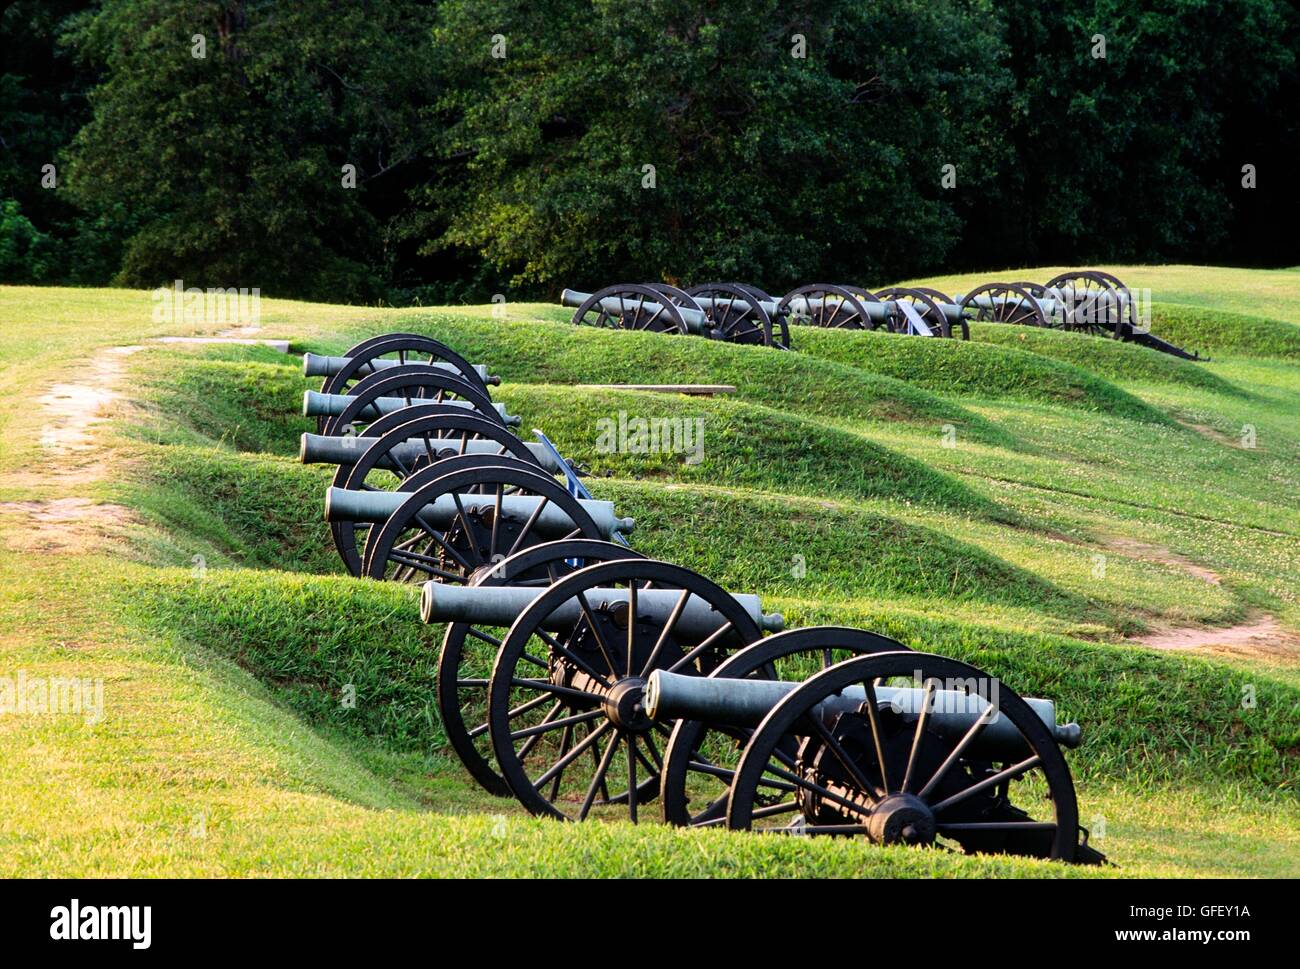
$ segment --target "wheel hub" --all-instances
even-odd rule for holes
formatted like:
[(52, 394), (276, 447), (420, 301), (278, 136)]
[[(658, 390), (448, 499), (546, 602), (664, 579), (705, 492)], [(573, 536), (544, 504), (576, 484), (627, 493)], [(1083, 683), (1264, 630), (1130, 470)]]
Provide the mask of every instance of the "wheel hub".
[(604, 697), (604, 710), (609, 719), (617, 726), (625, 730), (641, 733), (648, 731), (653, 727), (653, 722), (646, 713), (644, 707), (644, 694), (649, 681), (639, 676), (629, 676), (616, 681)]
[(928, 805), (915, 795), (897, 793), (889, 795), (873, 808), (868, 821), (868, 835), (874, 841), (881, 844), (927, 845), (934, 841), (936, 830), (934, 816)]

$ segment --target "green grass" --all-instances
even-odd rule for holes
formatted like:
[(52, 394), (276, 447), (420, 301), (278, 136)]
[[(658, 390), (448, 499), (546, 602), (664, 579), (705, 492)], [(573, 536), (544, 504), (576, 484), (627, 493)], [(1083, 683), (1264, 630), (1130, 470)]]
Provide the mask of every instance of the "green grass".
[(1248, 396), (1240, 387), (1220, 375), (1215, 365), (1184, 360), (1134, 343), (1096, 338), (1088, 334), (1030, 327), (973, 323), (971, 327), (971, 341), (1010, 347), (1064, 362), (1110, 380), (1177, 385), (1237, 396)]
[[(330, 469), (296, 464), (302, 379), (297, 360), (256, 348), (151, 348), (132, 357), (98, 456), (65, 455), (58, 475), (38, 479), (47, 414), (31, 394), (80, 371), (95, 348), (195, 329), (151, 323), (147, 294), (105, 290), (0, 289), (0, 381), (11, 392), (0, 412), (7, 445), (0, 466), (0, 672), (102, 677), (107, 717), (95, 725), (73, 717), (0, 717), (0, 874), (53, 875), (582, 875), (691, 877), (1294, 876), (1300, 868), (1300, 661), (1284, 656), (1153, 652), (1122, 641), (1152, 627), (1229, 624), (1267, 613), (1300, 630), (1300, 380), (1288, 336), (1300, 321), (1300, 274), (1179, 267), (1111, 267), (1132, 284), (1156, 291), (1157, 331), (1215, 351), (1208, 366), (1079, 335), (976, 326), (971, 345), (814, 331), (801, 351), (787, 354), (661, 336), (574, 330), (560, 309), (529, 304), (411, 312), (264, 301), (264, 336), (327, 352), (383, 330), (416, 329), (440, 337), (507, 378), (494, 395), (592, 469), (591, 489), (637, 519), (636, 548), (699, 570), (730, 588), (757, 592), (791, 624), (853, 623), (983, 667), (1022, 693), (1048, 696), (1085, 727), (1085, 745), (1069, 754), (1084, 821), (1119, 867), (1097, 873), (1022, 859), (966, 858), (832, 840), (773, 839), (622, 824), (554, 826), (477, 791), (448, 752), (431, 705), (431, 676), (441, 630), (418, 623), (412, 590), (341, 577), (319, 509)], [(699, 462), (678, 453), (610, 453), (600, 445), (600, 420), (627, 416), (704, 422)], [(73, 538), (40, 534), (10, 503), (68, 496), (116, 501), (132, 518)], [(706, 399), (572, 388), (583, 382), (719, 382), (737, 385), (735, 396)], [(1177, 563), (1177, 556), (1218, 574), (1213, 585)], [(1244, 424), (1255, 430), (1256, 448), (1237, 447)]]
[(303, 432), (316, 429), (312, 420), (301, 415), (304, 380), (299, 371), (280, 362), (230, 361), (208, 360), (197, 362), (173, 355), (171, 365), (181, 367), (177, 371), (163, 370), (149, 375), (145, 386), (155, 414), (165, 418), (150, 422), (150, 431), (164, 428), (171, 433), (190, 431), (188, 435), (172, 438), (201, 442), (222, 442), (239, 450), (284, 453)]
[(829, 330), (812, 327), (798, 327), (793, 339), (800, 352), (912, 383), (959, 399), (1007, 398), (1061, 403), (1152, 423), (1165, 423), (1169, 418), (1145, 402), (1081, 368), (1040, 353), (970, 341), (898, 339), (882, 332)]
[(1221, 309), (1156, 303), (1152, 312), (1151, 329), (1153, 334), (1187, 349), (1199, 351), (1203, 357), (1217, 352), (1258, 357), (1278, 357), (1292, 360), (1300, 359), (1300, 325), (1271, 318), (1262, 314), (1269, 308), (1261, 305), (1259, 313), (1239, 313)]
[[(721, 398), (698, 398), (687, 402), (673, 396), (647, 392), (574, 390), (565, 386), (505, 385), (496, 396), (523, 420), (522, 428), (541, 428), (567, 458), (579, 461), (595, 475), (686, 482), (842, 498), (892, 498), (990, 517), (1007, 517), (1007, 513), (954, 478), (856, 434), (800, 415)], [(670, 426), (669, 440), (691, 445), (678, 450), (640, 451), (610, 450), (621, 421), (687, 422)]]
[[(228, 570), (197, 578), (189, 572), (162, 569), (122, 587), (124, 616), (149, 631), (162, 631), (227, 657), (255, 673), (285, 705), (316, 725), (357, 738), (372, 739), (403, 752), (426, 753), (443, 746), (430, 691), (441, 628), (423, 626), (416, 615), (414, 589), (343, 579)], [(1187, 784), (1206, 776), (1265, 795), (1290, 788), (1288, 759), (1300, 751), (1300, 725), (1294, 717), (1295, 692), (1283, 684), (1222, 669), (1209, 662), (1075, 642), (1061, 637), (1010, 632), (971, 622), (915, 619), (893, 624), (888, 630), (909, 646), (969, 661), (1027, 694), (1056, 697), (1064, 717), (1089, 724), (1088, 742), (1071, 760), (1078, 778), (1144, 785), (1165, 782)], [(852, 603), (816, 589), (820, 621), (851, 624), (864, 618)], [(1248, 682), (1256, 688), (1257, 709), (1244, 709), (1239, 701)], [(744, 588), (768, 588), (777, 583), (757, 579)], [(678, 558), (694, 568), (705, 554)]]
[[(944, 424), (952, 425), (978, 439), (1004, 444), (1014, 443), (1004, 433), (957, 403), (897, 379), (877, 375), (829, 361), (811, 360), (807, 355), (772, 353), (761, 347), (715, 344), (704, 353), (694, 340), (666, 341), (659, 334), (578, 328), (565, 323), (543, 324), (510, 320), (486, 321), (455, 315), (409, 314), (401, 315), (401, 327), (440, 339), (471, 360), (491, 360), (491, 371), (511, 383), (695, 383), (735, 385), (736, 399), (837, 424), (866, 421), (908, 423), (939, 435)], [(355, 330), (345, 338), (311, 344), (311, 350), (337, 352), (367, 331)], [(554, 309), (525, 306), (519, 311), (554, 319)]]

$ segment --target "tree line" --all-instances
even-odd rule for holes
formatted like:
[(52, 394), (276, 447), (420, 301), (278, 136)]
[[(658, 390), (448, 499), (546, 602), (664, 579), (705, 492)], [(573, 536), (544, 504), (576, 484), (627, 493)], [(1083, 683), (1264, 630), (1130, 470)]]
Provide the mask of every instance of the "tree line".
[(179, 278), (198, 286), (257, 286), (268, 296), (392, 303), (484, 301), (494, 292), (537, 296), (619, 280), (738, 278), (779, 290), (797, 281), (876, 283), (934, 271), (1102, 261), (1182, 261), (1266, 265), (1300, 264), (1294, 171), (1300, 18), (1281, 0), (599, 0), (366, 0), (19, 0), (0, 12), (0, 282), (154, 286)]

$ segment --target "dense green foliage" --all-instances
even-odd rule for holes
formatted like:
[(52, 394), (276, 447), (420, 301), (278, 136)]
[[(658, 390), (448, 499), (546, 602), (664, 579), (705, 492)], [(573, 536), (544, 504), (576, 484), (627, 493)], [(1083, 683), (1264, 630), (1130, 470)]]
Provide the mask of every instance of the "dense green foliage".
[[(1300, 146), (1288, 113), (1300, 91), (1295, 62), (1300, 20), (1283, 0), (1154, 0), (1136, 6), (1116, 0), (922, 0), (690, 3), (680, 0), (619, 4), (563, 0), (378, 0), (358, 5), (315, 0), (23, 0), (0, 13), (0, 281), (250, 286), (267, 294), (366, 301), (485, 300), (494, 290), (533, 295), (625, 277), (695, 281), (714, 276), (756, 279), (774, 290), (813, 278), (877, 282), (941, 268), (1113, 259), (1297, 262), (1296, 206), (1284, 168)], [(1255, 165), (1258, 189), (1242, 188), (1242, 164)]]

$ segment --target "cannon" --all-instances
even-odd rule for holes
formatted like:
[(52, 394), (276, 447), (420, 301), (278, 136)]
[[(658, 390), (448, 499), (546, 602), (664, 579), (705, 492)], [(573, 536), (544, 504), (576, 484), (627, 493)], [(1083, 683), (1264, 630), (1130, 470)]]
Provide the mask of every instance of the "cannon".
[[(781, 615), (765, 613), (758, 595), (730, 593), (689, 569), (647, 559), (615, 539), (634, 528), (632, 519), (618, 517), (612, 503), (590, 499), (548, 441), (531, 447), (508, 432), (499, 413), (458, 406), (475, 398), (465, 381), (426, 364), (414, 383), (407, 366), (378, 368), (355, 385), (341, 415), (373, 420), (365, 436), (303, 435), (302, 458), (338, 463), (325, 508), (331, 526), (362, 526), (365, 553), (344, 557), (355, 575), (421, 583), (420, 617), (446, 626), (438, 666), (438, 706), (451, 744), (475, 779), (493, 795), (512, 794), (533, 814), (574, 820), (623, 816), (638, 821), (644, 805), (658, 799), (662, 818), (670, 824), (713, 825), (783, 834), (860, 836), (881, 844), (934, 845), (1081, 862), (1100, 862), (1079, 825), (1073, 787), (1062, 751), (1083, 739), (1077, 724), (1059, 724), (1052, 701), (1021, 698), (976, 668), (918, 651), (875, 633), (832, 626), (786, 631)], [(702, 298), (764, 301), (757, 290), (717, 294)], [(1012, 786), (1047, 798), (1012, 803)], [(418, 395), (429, 389), (447, 394), (441, 401)]]
[(472, 411), (509, 426), (518, 426), (520, 420), (507, 414), (503, 405), (495, 404), (485, 392), (466, 381), (435, 367), (410, 364), (390, 371), (379, 371), (364, 378), (351, 387), (346, 395), (308, 391), (304, 393), (303, 413), (307, 416), (322, 416), (326, 418), (322, 431), (326, 435), (341, 434), (416, 403), (442, 403)]
[(433, 580), (463, 584), (480, 567), (544, 541), (581, 537), (611, 541), (634, 530), (634, 519), (618, 517), (611, 502), (577, 498), (539, 467), (511, 456), (459, 455), (432, 464), (402, 482), (400, 491), (328, 489), (324, 517), (331, 523), (364, 523), (367, 527), (363, 553), (340, 546), (340, 553), (352, 574), (397, 581)]
[(743, 284), (710, 283), (686, 291), (664, 284), (620, 284), (604, 288), (592, 294), (565, 289), (560, 295), (561, 305), (576, 308), (571, 322), (579, 325), (696, 335), (733, 342), (759, 344), (785, 349), (790, 347), (788, 328), (766, 310), (771, 297)]
[[(347, 395), (327, 394), (314, 391), (305, 391), (303, 398), (303, 415), (330, 418), (326, 425), (328, 435), (330, 427), (340, 428), (368, 424), (379, 418), (410, 406), (410, 400), (397, 396), (383, 395), (354, 408), (358, 398)], [(519, 418), (507, 414), (505, 405), (491, 402), (488, 407), (503, 422), (511, 426), (518, 426), (521, 422)], [(470, 400), (442, 399), (442, 403), (473, 412), (486, 413), (483, 407)], [(336, 419), (346, 415), (351, 419), (342, 422)]]
[(344, 392), (349, 384), (379, 370), (415, 363), (436, 366), (450, 371), (473, 383), (478, 383), (486, 390), (487, 386), (500, 384), (500, 378), (489, 374), (487, 366), (472, 364), (445, 344), (423, 335), (406, 333), (387, 333), (365, 340), (351, 347), (338, 356), (321, 355), (310, 353), (304, 354), (304, 375), (326, 378), (322, 389), (334, 393)]
[[(861, 288), (821, 284), (800, 287), (778, 300), (749, 285), (710, 283), (682, 291), (653, 284), (641, 286), (620, 285), (589, 294), (565, 290), (560, 298), (563, 305), (579, 307), (572, 320), (578, 324), (706, 335), (714, 335), (715, 329), (732, 335), (733, 342), (750, 342), (790, 349), (788, 319), (820, 326), (856, 329), (885, 328), (924, 335), (947, 336), (964, 322), (959, 307), (947, 300), (937, 303), (922, 290), (895, 289), (883, 300)], [(675, 292), (691, 298), (690, 304), (675, 296)], [(918, 312), (913, 306), (918, 299), (923, 303)]]
[(1043, 285), (1030, 282), (992, 283), (982, 285), (958, 299), (964, 309), (973, 311), (974, 320), (1056, 328), (1113, 337), (1188, 360), (1202, 360), (1198, 352), (1190, 352), (1152, 334), (1140, 324), (1136, 301), (1128, 287), (1114, 275), (1100, 270), (1074, 270), (1058, 275)]
[[(338, 464), (331, 486), (342, 489), (410, 491), (418, 474), (428, 478), (427, 468), (437, 464), (446, 471), (450, 466), (442, 462), (463, 456), (510, 456), (549, 474), (567, 474), (561, 458), (543, 443), (526, 444), (500, 424), (467, 411), (444, 404), (417, 404), (388, 414), (367, 427), (365, 436), (303, 434), (300, 457), (304, 463), (328, 462)], [(330, 521), (333, 542), (349, 571), (359, 576), (363, 559), (358, 547), (362, 546), (370, 524), (347, 521)]]
[[(336, 357), (307, 353), (304, 357), (304, 375), (324, 377), (320, 392), (332, 394), (346, 394), (357, 382), (375, 373), (414, 364), (430, 366), (456, 376), (474, 386), (486, 396), (491, 396), (487, 387), (501, 383), (499, 378), (489, 375), (485, 366), (471, 364), (452, 349), (439, 341), (418, 334), (389, 333), (362, 341)], [(317, 431), (323, 433), (329, 415), (317, 415)]]
[[(408, 438), (384, 449), (382, 458), (375, 466), (404, 475), (409, 474), (408, 468), (417, 468), (431, 457), (448, 456), (459, 453), (480, 454), (502, 454), (504, 449), (494, 441), (481, 439), (445, 438), (423, 436), (416, 438)], [(354, 465), (364, 449), (378, 442), (379, 438), (364, 435), (344, 437), (304, 433), (301, 438), (300, 459), (303, 464), (322, 463), (343, 466)], [(546, 448), (539, 444), (521, 444), (538, 463), (552, 473), (562, 473)]]
[[(699, 801), (704, 822), (734, 829), (805, 835), (858, 835), (880, 844), (953, 846), (970, 853), (1002, 853), (1094, 864), (1105, 859), (1087, 844), (1062, 746), (1076, 746), (1082, 738), (1077, 724), (1058, 725), (1048, 701), (1027, 700), (974, 666), (928, 653), (901, 650), (867, 652), (826, 667), (798, 684), (729, 677), (720, 668), (709, 681), (693, 685), (661, 672), (652, 673), (646, 693), (647, 714), (653, 718), (672, 710), (680, 716), (665, 762), (690, 765), (686, 773), (726, 780), (725, 798)], [(741, 742), (740, 756), (725, 768), (712, 761), (702, 738), (720, 734)], [(682, 793), (668, 789), (673, 776), (664, 770), (666, 796), (682, 799)], [(791, 637), (818, 635), (815, 628), (784, 634)], [(1013, 784), (1026, 795), (1018, 805), (1012, 799)], [(686, 724), (710, 723), (703, 735)]]
[(656, 797), (661, 744), (668, 736), (668, 727), (645, 722), (642, 699), (649, 674), (656, 669), (704, 676), (731, 653), (783, 624), (781, 617), (764, 613), (756, 596), (735, 596), (686, 568), (637, 557), (588, 564), (539, 589), (504, 586), (469, 586), (447, 595), (450, 586), (424, 585), (420, 613), (427, 623), (467, 623), (490, 642), (500, 641), (485, 697), (480, 692), (477, 716), (485, 715), (496, 768), (507, 787), (532, 813), (581, 821), (595, 809), (602, 815), (622, 814), (636, 821), (640, 806)]
[[(1082, 742), (1077, 724), (1059, 724), (1051, 701), (1021, 698), (981, 671), (862, 630), (822, 626), (782, 632), (782, 617), (764, 614), (757, 596), (728, 594), (691, 571), (610, 549), (613, 559), (554, 570), (578, 550), (565, 542), (538, 546), (506, 565), (507, 576), (461, 586), (425, 584), (420, 601), (423, 621), (448, 623), (448, 662), (440, 671), (440, 708), (473, 775), (493, 794), (512, 793), (533, 814), (571, 820), (623, 816), (637, 821), (641, 806), (658, 797), (665, 822), (806, 834), (860, 835), (882, 844), (940, 845), (1082, 862), (1099, 861), (1078, 824), (1074, 792), (1061, 749)], [(1046, 803), (1011, 804), (1010, 784), (1024, 778), (1023, 789), (1047, 791)], [(532, 583), (507, 584), (533, 567)], [(471, 663), (463, 650), (471, 641), (478, 653)], [(535, 574), (542, 559), (551, 566), (548, 575)]]
[[(447, 623), (439, 655), (436, 676), (436, 703), (448, 741), (473, 779), (489, 793), (500, 798), (512, 796), (492, 754), (487, 717), (487, 687), (504, 629), (494, 625), (441, 619)], [(537, 591), (578, 570), (599, 562), (644, 557), (624, 544), (588, 539), (572, 539), (539, 544), (475, 571), (468, 581), (473, 587), (518, 586)], [(422, 616), (433, 617), (432, 602), (422, 606)]]
[[(303, 356), (305, 376), (334, 377), (344, 373), (348, 378), (355, 376), (357, 380), (378, 371), (407, 365), (405, 360), (381, 358), (367, 360), (359, 366), (355, 359), (347, 356), (321, 355), (309, 352)], [(468, 369), (484, 386), (501, 384), (500, 377), (489, 375), (486, 365), (474, 364)], [(465, 372), (454, 364), (439, 360), (431, 360), (423, 363), (464, 378)]]

